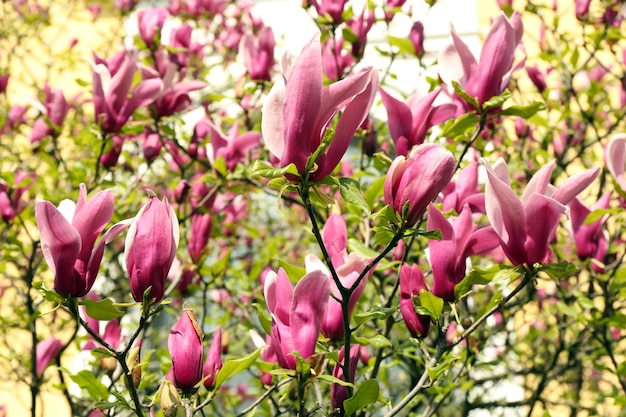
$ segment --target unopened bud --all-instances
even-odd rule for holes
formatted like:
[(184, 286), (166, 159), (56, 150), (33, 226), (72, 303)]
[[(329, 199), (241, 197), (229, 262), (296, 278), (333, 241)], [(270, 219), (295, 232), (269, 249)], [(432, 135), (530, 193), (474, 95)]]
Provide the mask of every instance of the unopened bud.
[(137, 345), (131, 349), (126, 359), (126, 363), (132, 377), (133, 383), (136, 389), (139, 385), (141, 380), (141, 367), (139, 366), (140, 360), (140, 350), (141, 346)]
[(180, 402), (180, 398), (177, 390), (170, 381), (164, 380), (161, 385), (160, 392), (160, 402), (163, 413), (165, 417), (175, 417), (177, 413)]

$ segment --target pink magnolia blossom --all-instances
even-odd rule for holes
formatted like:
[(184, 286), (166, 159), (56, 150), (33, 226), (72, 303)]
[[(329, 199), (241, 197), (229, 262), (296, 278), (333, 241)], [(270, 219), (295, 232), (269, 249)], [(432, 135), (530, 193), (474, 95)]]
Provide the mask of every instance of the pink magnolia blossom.
[(500, 95), (507, 87), (513, 72), (523, 65), (523, 61), (514, 66), (515, 53), (520, 44), (523, 31), (520, 15), (516, 12), (508, 19), (503, 13), (495, 19), (484, 43), (478, 62), (467, 46), (452, 28), (452, 43), (441, 50), (439, 57), (439, 74), (445, 84), (451, 86), (453, 81), (458, 82), (468, 95), (476, 99), (480, 106), (492, 97)]
[(172, 362), (172, 373), (174, 385), (183, 392), (195, 391), (203, 376), (203, 348), (202, 343), (204, 336), (193, 312), (189, 306), (185, 303), (183, 307), (183, 312), (180, 318), (171, 329), (168, 338), (168, 348)]
[(205, 387), (210, 390), (214, 386), (217, 375), (222, 366), (221, 354), (222, 344), (222, 329), (218, 327), (214, 335), (213, 340), (208, 351), (207, 357), (203, 369), (203, 383)]
[(568, 204), (570, 212), (572, 231), (576, 245), (576, 250), (578, 257), (582, 260), (592, 258), (596, 260), (599, 264), (593, 264), (594, 269), (600, 272), (602, 271), (605, 260), (609, 247), (608, 234), (605, 229), (606, 217), (598, 220), (590, 224), (584, 224), (588, 215), (595, 210), (608, 208), (611, 200), (611, 193), (606, 193), (590, 208), (586, 207), (579, 197), (574, 199)]
[(149, 6), (148, 8), (141, 10), (137, 14), (139, 36), (149, 49), (153, 49), (155, 45), (160, 44), (160, 39), (155, 39), (158, 33), (159, 36), (165, 21), (169, 15), (169, 13), (167, 9), (163, 7), (154, 8)]
[(192, 262), (197, 264), (202, 258), (208, 243), (211, 234), (212, 218), (211, 214), (207, 213), (196, 213), (191, 216), (191, 224), (190, 235), (188, 243), (188, 251)]
[(294, 289), (291, 284), (284, 270), (280, 268), (277, 274), (271, 270), (266, 276), (264, 286), (264, 293), (268, 309), (272, 317), (271, 346), (276, 356), (276, 360), (281, 367), (287, 369), (296, 369), (296, 358), (292, 353), (297, 352), (303, 359), (307, 359), (314, 354), (316, 344), (324, 318), (328, 302), (328, 296), (330, 288), (328, 277), (321, 271), (315, 270), (302, 277)]
[(182, 81), (182, 73), (179, 73), (175, 64), (162, 58), (159, 70), (145, 69), (141, 72), (146, 80), (155, 80), (160, 79), (162, 83), (162, 89), (153, 102), (151, 106), (156, 116), (160, 118), (173, 115), (185, 110), (191, 105), (192, 101), (189, 95), (192, 91), (200, 90), (206, 86), (206, 83), (196, 80)]
[(626, 178), (625, 174), (626, 154), (626, 134), (620, 133), (612, 136), (607, 145), (605, 151), (605, 159), (606, 167), (622, 190), (626, 190)]
[(389, 130), (392, 138), (396, 146), (396, 151), (397, 155), (407, 155), (415, 145), (423, 144), (427, 131), (433, 126), (437, 125), (454, 116), (456, 110), (456, 106), (452, 104), (445, 104), (437, 106), (433, 105), (435, 100), (441, 91), (441, 88), (436, 89), (425, 96), (420, 98), (417, 94), (410, 96), (406, 103), (391, 96), (381, 88), (379, 88), (381, 95), (383, 105), (387, 111)]
[[(341, 284), (346, 288), (352, 288), (367, 265), (368, 260), (355, 253), (347, 253), (347, 230), (344, 217), (336, 214), (329, 217), (322, 231), (325, 245)], [(344, 328), (341, 302), (343, 298), (337, 286), (325, 264), (314, 255), (308, 254), (305, 260), (307, 272), (320, 271), (326, 276), (329, 282), (331, 295), (328, 299), (328, 303), (321, 329), (322, 334), (329, 338), (339, 340), (344, 339)], [(348, 311), (350, 315), (364, 291), (368, 278), (373, 274), (373, 270), (363, 278), (353, 291), (348, 304)]]
[(116, 134), (130, 118), (137, 109), (153, 102), (159, 95), (164, 87), (161, 79), (151, 79), (143, 80), (133, 87), (133, 80), (138, 69), (136, 53), (128, 51), (121, 56), (121, 61), (118, 68), (115, 61), (105, 66), (102, 60), (93, 67), (93, 98), (95, 109), (95, 119), (103, 131)]
[(155, 197), (151, 197), (149, 202), (142, 207), (130, 225), (126, 238), (124, 255), (130, 282), (130, 289), (135, 301), (141, 302), (145, 291), (151, 287), (149, 298), (153, 298), (158, 302), (163, 298), (166, 279), (176, 254), (179, 240), (179, 224), (175, 213), (165, 197), (161, 202)]
[(433, 278), (433, 294), (447, 301), (455, 301), (454, 287), (465, 277), (467, 259), (471, 256), (487, 253), (499, 245), (499, 239), (492, 227), (477, 228), (473, 223), (469, 205), (465, 205), (456, 219), (452, 222), (448, 219), (431, 203), (429, 209), (427, 227), (429, 231), (440, 230), (442, 234), (441, 240), (429, 240), (428, 244)]
[[(345, 411), (344, 402), (348, 397), (346, 386), (334, 382), (331, 386), (331, 406), (333, 411), (333, 415), (344, 415)], [(350, 349), (350, 354), (349, 381), (353, 382), (356, 374), (356, 369), (361, 353), (361, 346), (355, 343)], [(342, 345), (338, 355), (338, 361), (333, 368), (332, 376), (346, 382), (342, 364), (345, 357), (345, 349)]]
[(316, 10), (319, 16), (324, 17), (330, 18), (333, 23), (338, 24), (343, 21), (342, 17), (342, 13), (346, 3), (347, 3), (347, 0), (312, 0), (312, 3)]
[(349, 68), (356, 62), (350, 53), (343, 49), (344, 42), (343, 38), (329, 38), (324, 43), (322, 47), (322, 56), (323, 72), (326, 77), (331, 80), (334, 81), (341, 79)]
[(406, 220), (409, 227), (415, 225), (422, 215), (428, 205), (443, 189), (449, 183), (455, 170), (454, 156), (442, 146), (437, 144), (424, 144), (414, 147), (408, 157), (398, 156), (393, 162), (387, 174), (384, 186), (384, 201), (392, 207), (396, 213), (401, 214), (406, 203), (408, 203), (408, 211)]
[(459, 171), (456, 181), (451, 181), (442, 191), (443, 196), (442, 205), (443, 211), (455, 210), (459, 214), (466, 203), (470, 205), (472, 212), (483, 213), (485, 212), (484, 194), (481, 189), (478, 183), (478, 161), (475, 156), (469, 164)]
[[(294, 163), (300, 175), (309, 175), (312, 180), (321, 180), (333, 171), (345, 153), (356, 130), (366, 118), (374, 98), (377, 84), (377, 72), (371, 68), (365, 69), (342, 80), (324, 87), (322, 85), (322, 62), (321, 47), (318, 39), (314, 38), (306, 44), (299, 57), (295, 58), (285, 55), (282, 60), (284, 79), (275, 83), (269, 94), (262, 111), (262, 131), (265, 142), (271, 153), (280, 160), (281, 167)], [(320, 145), (333, 118), (340, 110), (344, 110), (335, 127), (334, 136), (326, 150), (321, 154), (311, 172), (306, 172), (307, 161)]]
[(55, 360), (60, 353), (63, 346), (62, 341), (55, 337), (51, 337), (42, 341), (37, 344), (36, 353), (36, 370), (37, 374), (42, 375), (49, 364), (54, 360)]
[(566, 205), (594, 181), (599, 172), (599, 168), (583, 171), (569, 178), (559, 187), (555, 188), (548, 183), (554, 166), (554, 162), (545, 165), (531, 178), (520, 199), (516, 196), (511, 187), (506, 163), (500, 157), (493, 167), (486, 163), (487, 177), (485, 196), (486, 213), (492, 227), (498, 235), (505, 254), (514, 265), (542, 263), (549, 262), (551, 255), (549, 244), (562, 215), (567, 213)]
[(12, 186), (9, 186), (0, 179), (0, 217), (6, 222), (10, 222), (22, 211), (24, 204), (21, 197), (32, 187), (35, 182), (36, 176), (35, 172), (27, 172), (18, 168), (14, 174), (14, 182)]
[(424, 25), (418, 21), (413, 23), (409, 33), (408, 38), (413, 46), (416, 55), (419, 57), (423, 56), (425, 52), (424, 47)]
[(400, 292), (400, 310), (406, 326), (413, 337), (425, 337), (428, 333), (430, 329), (430, 316), (416, 313), (414, 301), (414, 297), (419, 297), (421, 290), (429, 291), (424, 279), (424, 275), (417, 264), (411, 266), (405, 263), (401, 265), (399, 278)]
[(368, 7), (364, 7), (360, 14), (354, 14), (347, 24), (349, 28), (356, 37), (351, 44), (353, 57), (357, 59), (363, 57), (364, 52), (367, 41), (367, 36), (375, 21), (375, 14)]
[(39, 117), (35, 122), (30, 137), (30, 142), (35, 143), (40, 142), (45, 136), (58, 134), (63, 124), (69, 108), (68, 104), (63, 94), (62, 90), (58, 88), (53, 91), (46, 82), (44, 89), (44, 103), (35, 102), (36, 106), (40, 109), (43, 117)]
[(78, 199), (76, 203), (69, 200), (62, 201), (58, 208), (47, 201), (41, 200), (36, 202), (35, 209), (36, 222), (41, 234), (41, 246), (44, 257), (54, 276), (54, 288), (57, 293), (64, 297), (70, 296), (77, 297), (83, 296), (88, 293), (95, 281), (100, 265), (104, 251), (104, 245), (110, 242), (128, 226), (127, 220), (120, 222), (111, 227), (101, 238), (94, 249), (95, 241), (112, 217), (114, 207), (113, 196), (109, 190), (99, 192), (88, 201), (85, 184), (81, 184)]
[(222, 158), (228, 170), (233, 172), (238, 163), (246, 162), (249, 152), (261, 144), (261, 134), (257, 132), (252, 131), (241, 133), (239, 131), (239, 123), (235, 122), (229, 130), (226, 136), (221, 130), (208, 119), (204, 119), (197, 124), (203, 124), (202, 129), (206, 130), (206, 136), (210, 137), (210, 142), (207, 146), (207, 157), (213, 166), (217, 159)]
[(250, 33), (246, 33), (243, 35), (239, 45), (239, 50), (243, 58), (243, 62), (251, 79), (257, 81), (271, 81), (271, 72), (275, 64), (274, 53), (275, 41), (272, 29), (269, 27), (263, 27), (256, 36)]

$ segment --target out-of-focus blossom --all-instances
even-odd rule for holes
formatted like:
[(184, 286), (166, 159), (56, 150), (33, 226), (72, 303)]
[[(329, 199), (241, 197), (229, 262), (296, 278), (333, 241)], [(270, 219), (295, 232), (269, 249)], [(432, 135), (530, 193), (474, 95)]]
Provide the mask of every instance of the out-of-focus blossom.
[(5, 94), (7, 89), (8, 83), (10, 78), (10, 74), (0, 74), (0, 94)]
[(274, 53), (275, 41), (272, 29), (269, 27), (263, 27), (256, 36), (250, 33), (245, 33), (240, 41), (239, 50), (243, 59), (243, 62), (251, 79), (257, 81), (271, 81), (271, 72), (275, 64)]
[(354, 59), (350, 53), (343, 49), (344, 42), (343, 38), (328, 38), (322, 46), (322, 60), (323, 72), (326, 77), (331, 80), (334, 81), (341, 79), (349, 68), (355, 63)]
[(183, 392), (193, 392), (202, 379), (203, 369), (203, 348), (202, 343), (204, 336), (193, 312), (189, 306), (185, 303), (183, 307), (183, 312), (180, 318), (171, 329), (168, 338), (168, 348), (172, 362), (172, 372), (175, 386)]
[[(281, 167), (294, 163), (300, 175), (308, 175), (314, 181), (322, 179), (332, 172), (344, 155), (356, 130), (366, 118), (374, 98), (377, 84), (377, 71), (368, 68), (325, 87), (322, 86), (322, 62), (321, 47), (318, 39), (314, 38), (306, 44), (300, 56), (296, 58), (286, 55), (282, 59), (282, 69), (286, 81), (277, 81), (272, 88), (262, 111), (262, 131), (265, 142), (271, 153), (280, 160)], [(327, 127), (339, 110), (343, 110), (336, 126), (333, 138), (324, 152), (320, 155), (311, 171), (307, 172), (307, 161), (323, 142)]]
[(626, 165), (626, 134), (620, 133), (612, 136), (607, 145), (605, 151), (605, 162), (607, 168), (622, 190), (626, 190), (625, 163)]
[(607, 234), (604, 228), (606, 218), (599, 219), (591, 224), (584, 224), (587, 217), (591, 212), (600, 209), (607, 209), (611, 200), (611, 193), (605, 193), (591, 208), (587, 208), (579, 198), (573, 199), (569, 204), (572, 230), (576, 246), (576, 250), (578, 257), (582, 260), (593, 258), (600, 264), (593, 264), (594, 269), (601, 272), (605, 261), (609, 246)]
[(541, 94), (547, 88), (547, 84), (545, 78), (545, 74), (535, 65), (533, 66), (526, 66), (526, 71), (531, 81), (535, 86)]
[(486, 213), (490, 223), (500, 239), (502, 248), (506, 256), (514, 265), (542, 263), (549, 262), (551, 255), (549, 244), (562, 215), (567, 212), (566, 205), (588, 186), (598, 175), (599, 169), (586, 170), (570, 177), (556, 189), (548, 183), (554, 166), (554, 162), (545, 165), (534, 175), (527, 185), (521, 198), (517, 197), (511, 188), (507, 164), (500, 158), (492, 167), (486, 162), (487, 178), (485, 196)]
[(11, 222), (23, 208), (22, 196), (33, 186), (36, 178), (36, 174), (31, 172), (27, 172), (18, 168), (15, 173), (13, 186), (10, 187), (0, 179), (0, 215), (5, 222)]
[(406, 103), (400, 100), (394, 98), (381, 88), (379, 88), (383, 104), (387, 112), (389, 129), (392, 138), (396, 146), (396, 151), (397, 155), (408, 155), (412, 147), (423, 143), (427, 132), (431, 127), (441, 123), (454, 116), (457, 107), (451, 103), (435, 106), (433, 103), (441, 91), (441, 87), (435, 90), (422, 97), (415, 94), (408, 98)]
[(287, 369), (296, 369), (296, 357), (291, 353), (296, 352), (305, 360), (315, 353), (315, 347), (325, 315), (330, 287), (328, 278), (322, 271), (316, 270), (306, 274), (293, 289), (284, 269), (280, 268), (277, 274), (271, 270), (266, 276), (264, 287), (264, 293), (268, 309), (272, 317), (271, 346), (276, 356), (276, 360), (281, 367)]
[(414, 147), (408, 157), (398, 156), (393, 162), (387, 174), (384, 187), (384, 201), (392, 207), (396, 213), (402, 214), (404, 206), (408, 203), (407, 226), (411, 227), (417, 223), (428, 205), (443, 189), (450, 181), (455, 170), (454, 156), (442, 146), (437, 144), (424, 144)]
[(50, 135), (56, 135), (58, 134), (67, 114), (69, 107), (61, 89), (58, 88), (53, 91), (46, 82), (44, 89), (44, 103), (34, 102), (41, 112), (43, 116), (37, 119), (34, 124), (30, 137), (30, 142), (35, 143), (40, 142), (43, 137)]
[(105, 167), (111, 168), (117, 165), (123, 146), (124, 142), (124, 137), (120, 135), (113, 135), (111, 139), (111, 146), (109, 150), (100, 157), (100, 163)]
[(343, 21), (342, 17), (342, 13), (346, 3), (347, 3), (347, 0), (312, 0), (312, 4), (315, 8), (319, 16), (329, 18), (334, 24), (338, 24)]
[(206, 136), (210, 137), (210, 141), (207, 145), (207, 156), (212, 165), (215, 165), (217, 159), (222, 158), (228, 170), (233, 171), (238, 163), (246, 161), (249, 152), (261, 144), (261, 134), (257, 132), (251, 131), (239, 134), (239, 123), (235, 122), (230, 129), (227, 135), (224, 135), (221, 130), (208, 119), (204, 119), (197, 124), (203, 124), (202, 129), (206, 131)]
[(114, 198), (110, 190), (101, 191), (88, 201), (85, 184), (81, 184), (78, 199), (76, 203), (69, 200), (63, 200), (58, 208), (47, 201), (41, 200), (36, 203), (35, 208), (36, 221), (41, 235), (41, 246), (44, 257), (54, 276), (54, 290), (63, 297), (71, 296), (78, 297), (83, 296), (88, 293), (95, 281), (100, 265), (104, 251), (104, 245), (110, 242), (128, 226), (128, 221), (121, 221), (109, 229), (94, 248), (95, 241), (112, 217), (114, 206)]
[(425, 52), (423, 42), (424, 44), (424, 25), (418, 21), (413, 23), (409, 33), (408, 38), (413, 46), (416, 55), (419, 57), (423, 56)]
[(192, 262), (197, 264), (202, 258), (208, 243), (211, 234), (212, 216), (208, 213), (197, 213), (192, 215), (191, 220), (191, 227), (188, 245), (188, 251)]
[[(331, 406), (336, 415), (344, 415), (345, 411), (344, 405), (344, 401), (348, 398), (347, 389), (345, 386), (334, 382), (331, 386)], [(356, 369), (359, 359), (361, 350), (361, 346), (355, 343), (350, 349), (350, 358), (349, 381), (353, 382), (356, 374)], [(345, 350), (343, 345), (338, 354), (338, 361), (335, 365), (332, 372), (332, 376), (345, 382), (345, 377), (342, 364), (345, 357)]]
[(222, 329), (218, 327), (215, 333), (207, 355), (206, 361), (203, 368), (203, 385), (209, 390), (213, 388), (218, 373), (222, 366), (221, 354), (222, 342)]
[(123, 55), (117, 71), (113, 66), (106, 67), (101, 61), (93, 67), (93, 98), (95, 109), (95, 120), (102, 130), (109, 133), (117, 133), (130, 118), (137, 109), (153, 102), (159, 96), (164, 86), (160, 79), (150, 79), (144, 80), (133, 86), (133, 81), (137, 68), (137, 62), (136, 53), (128, 51)]
[(130, 289), (135, 301), (141, 302), (145, 291), (151, 288), (149, 298), (159, 301), (163, 298), (166, 279), (176, 254), (179, 240), (179, 224), (175, 213), (165, 197), (162, 202), (155, 197), (151, 197), (149, 202), (141, 208), (137, 215), (133, 220), (129, 228), (126, 239), (124, 256), (130, 281)]
[(473, 223), (469, 205), (465, 205), (457, 217), (451, 223), (431, 202), (429, 209), (427, 227), (428, 231), (440, 230), (442, 234), (441, 240), (429, 240), (428, 244), (433, 278), (433, 294), (447, 301), (455, 301), (455, 287), (465, 276), (467, 265), (467, 259), (471, 256), (487, 253), (499, 245), (499, 239), (492, 227), (477, 228)]
[(55, 360), (60, 353), (63, 346), (62, 341), (55, 337), (51, 337), (42, 341), (37, 344), (36, 353), (36, 370), (37, 374), (41, 376), (44, 372), (48, 365), (54, 360)]
[(374, 12), (370, 10), (367, 6), (365, 6), (359, 15), (355, 14), (347, 23), (348, 27), (354, 34), (356, 39), (351, 41), (352, 50), (352, 54), (355, 59), (359, 59), (363, 56), (367, 40), (367, 36), (375, 20)]
[[(439, 74), (446, 85), (451, 86), (453, 81), (457, 81), (467, 94), (477, 100), (478, 104), (482, 105), (492, 97), (500, 95), (508, 86), (512, 73), (523, 65), (524, 60), (513, 67), (516, 51), (520, 46), (523, 29), (520, 15), (516, 12), (508, 19), (503, 13), (495, 19), (485, 41), (478, 62), (467, 46), (452, 28), (452, 43), (442, 49), (439, 56)], [(465, 104), (467, 111), (472, 109)]]
[(160, 33), (165, 21), (169, 15), (169, 13), (167, 9), (163, 7), (154, 8), (149, 6), (148, 8), (141, 10), (137, 13), (139, 36), (149, 49), (153, 49), (156, 45), (160, 44), (160, 39), (156, 37), (161, 34)]
[(429, 291), (424, 279), (424, 275), (417, 264), (411, 265), (404, 263), (400, 269), (400, 276), (399, 280), (400, 290), (400, 310), (406, 326), (413, 337), (424, 337), (428, 334), (430, 327), (430, 316), (416, 313), (414, 302), (414, 297), (418, 297), (422, 290)]
[(162, 73), (151, 69), (145, 69), (141, 72), (146, 80), (153, 79), (160, 79), (162, 82), (162, 89), (153, 102), (151, 106), (154, 111), (155, 116), (159, 118), (173, 115), (187, 109), (192, 102), (191, 98), (189, 94), (194, 91), (204, 88), (207, 85), (203, 82), (197, 80), (181, 81), (181, 74), (178, 73), (176, 65), (174, 63), (163, 60), (160, 63)]

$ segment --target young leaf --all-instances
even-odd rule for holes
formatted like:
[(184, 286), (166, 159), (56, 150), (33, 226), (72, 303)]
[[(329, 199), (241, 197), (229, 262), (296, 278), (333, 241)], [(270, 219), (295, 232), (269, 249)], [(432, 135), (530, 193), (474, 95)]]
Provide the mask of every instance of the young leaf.
[(50, 289), (46, 286), (45, 282), (41, 281), (37, 281), (32, 283), (33, 288), (34, 288), (40, 292), (46, 301), (49, 301), (60, 305), (63, 301), (63, 297), (62, 297), (54, 291)]
[(355, 412), (362, 409), (378, 400), (380, 390), (377, 380), (372, 379), (362, 382), (352, 397), (344, 401), (345, 416), (349, 417)]
[(87, 298), (80, 303), (86, 307), (87, 315), (92, 318), (96, 320), (108, 321), (122, 316), (125, 313), (116, 307), (111, 299), (106, 298), (99, 301), (95, 301)]
[(420, 302), (420, 306), (427, 311), (432, 318), (437, 321), (441, 316), (443, 309), (444, 303), (443, 299), (440, 298), (429, 292), (425, 290), (421, 290), (419, 296)]
[(343, 199), (349, 203), (354, 204), (362, 208), (365, 212), (369, 213), (369, 207), (361, 191), (359, 182), (351, 178), (345, 177), (339, 178), (340, 190), (341, 195)]
[(215, 383), (215, 390), (218, 390), (221, 386), (227, 379), (233, 375), (238, 373), (250, 367), (256, 360), (262, 350), (258, 349), (248, 355), (241, 358), (231, 359), (226, 361), (221, 369), (218, 373)]

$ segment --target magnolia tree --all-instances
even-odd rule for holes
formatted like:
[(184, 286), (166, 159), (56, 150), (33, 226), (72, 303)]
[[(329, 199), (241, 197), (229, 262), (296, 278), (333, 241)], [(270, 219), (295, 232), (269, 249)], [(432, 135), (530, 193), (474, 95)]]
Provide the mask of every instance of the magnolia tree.
[[(304, 40), (298, 53), (276, 56), (274, 35), (246, 2), (180, 0), (163, 7), (138, 9), (130, 0), (106, 6), (109, 18), (139, 28), (133, 36), (114, 29), (86, 63), (72, 54), (73, 45), (47, 60), (48, 30), (59, 15), (71, 21), (78, 9), (55, 10), (36, 2), (2, 2), (4, 35), (0, 43), (0, 183), (2, 299), (0, 350), (3, 379), (31, 394), (24, 401), (34, 417), (43, 414), (42, 392), (61, 392), (73, 416), (280, 415), (312, 416), (475, 415), (617, 415), (626, 403), (626, 371), (622, 338), (626, 324), (626, 271), (623, 227), (626, 196), (626, 41), (623, 34), (625, 9), (621, 1), (498, 2), (478, 56), (451, 27), (447, 45), (437, 51), (424, 50), (424, 25), (404, 1), (354, 3), (322, 0), (303, 3), (320, 33)], [(392, 86), (417, 81), (397, 79), (392, 64), (399, 59), (420, 68), (423, 88), (406, 97)], [(82, 92), (70, 99), (54, 81), (69, 65), (91, 65), (91, 77), (72, 82)], [(404, 37), (386, 36), (395, 20), (408, 17), (416, 21)], [(25, 103), (11, 84), (34, 87), (38, 99)], [(389, 43), (367, 47), (372, 27)], [(48, 62), (34, 78), (29, 62)], [(23, 58), (31, 45), (39, 45), (40, 55)], [(100, 20), (101, 5), (90, 5), (92, 17)]]

